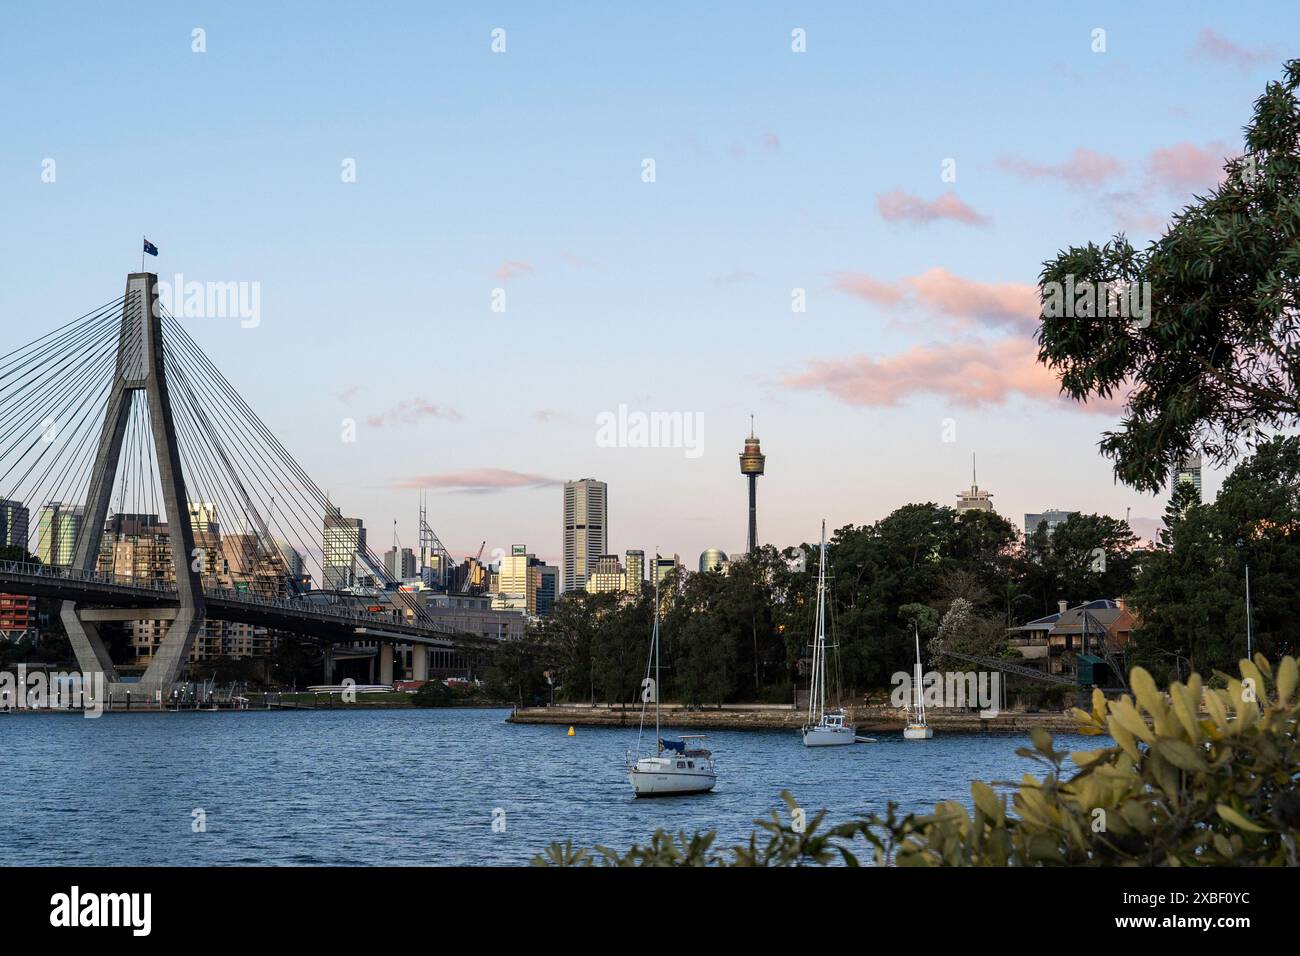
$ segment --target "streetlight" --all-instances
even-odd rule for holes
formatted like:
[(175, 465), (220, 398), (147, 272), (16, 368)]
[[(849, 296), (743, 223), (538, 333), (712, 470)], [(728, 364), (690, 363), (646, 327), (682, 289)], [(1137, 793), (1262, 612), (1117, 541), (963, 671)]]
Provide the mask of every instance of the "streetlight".
[(1250, 590), (1249, 563), (1245, 553), (1243, 539), (1238, 539), (1237, 546), (1242, 549), (1245, 574), (1246, 618), (1246, 636), (1247, 652), (1246, 656), (1248, 660), (1252, 659), (1252, 612)]

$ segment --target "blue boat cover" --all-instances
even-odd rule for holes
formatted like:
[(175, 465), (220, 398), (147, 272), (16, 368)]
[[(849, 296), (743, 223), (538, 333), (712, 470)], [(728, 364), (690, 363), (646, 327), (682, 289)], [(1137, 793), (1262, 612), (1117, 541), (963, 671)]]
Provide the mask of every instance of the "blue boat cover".
[(661, 738), (660, 743), (662, 749), (674, 751), (682, 754), (685, 750), (685, 741), (680, 741), (678, 742), (668, 741)]

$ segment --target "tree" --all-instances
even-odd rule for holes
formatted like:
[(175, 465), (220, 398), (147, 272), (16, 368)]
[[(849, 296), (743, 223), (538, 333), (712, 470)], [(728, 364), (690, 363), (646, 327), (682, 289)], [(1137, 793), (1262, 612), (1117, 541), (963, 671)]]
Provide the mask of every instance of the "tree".
[[(1038, 333), (1039, 361), (1058, 372), (1063, 391), (1076, 400), (1107, 399), (1128, 389), (1122, 428), (1104, 435), (1099, 448), (1115, 462), (1115, 475), (1130, 486), (1153, 492), (1163, 488), (1178, 462), (1197, 448), (1221, 465), (1236, 458), (1240, 444), (1253, 445), (1260, 428), (1285, 426), (1300, 420), (1300, 204), (1300, 59), (1285, 63), (1283, 81), (1269, 83), (1245, 132), (1245, 155), (1225, 163), (1226, 181), (1179, 212), (1164, 235), (1140, 252), (1121, 234), (1104, 245), (1073, 246), (1045, 263), (1039, 279), (1045, 310)], [(1092, 289), (1106, 283), (1148, 283), (1150, 314), (1135, 322), (1114, 318), (1046, 314), (1055, 289)]]
[(1255, 647), (1270, 655), (1293, 652), (1300, 640), (1300, 623), (1294, 611), (1300, 601), (1300, 437), (1271, 439), (1231, 472), (1213, 504), (1198, 504), (1190, 492), (1178, 488), (1166, 512), (1158, 546), (1145, 560), (1131, 597), (1140, 620), (1131, 651), (1133, 660), (1160, 676), (1177, 675), (1184, 669), (1225, 668), (1244, 651), (1246, 630), (1245, 569), (1251, 568), (1252, 618)]

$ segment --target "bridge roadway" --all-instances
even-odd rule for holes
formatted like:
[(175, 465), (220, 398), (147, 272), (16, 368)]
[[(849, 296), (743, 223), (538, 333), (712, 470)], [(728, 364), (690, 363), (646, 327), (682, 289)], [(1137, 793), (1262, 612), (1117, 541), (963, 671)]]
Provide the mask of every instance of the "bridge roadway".
[[(343, 605), (318, 604), (300, 599), (277, 599), (224, 589), (204, 588), (205, 615), (211, 618), (277, 629), (310, 636), (326, 644), (366, 641), (415, 644), (458, 650), (496, 645), (496, 640), (459, 631), (437, 621), (420, 624), (387, 619)], [(147, 586), (112, 574), (12, 561), (0, 561), (0, 591), (76, 602), (81, 606), (115, 608), (163, 608), (180, 605), (177, 590), (160, 581)]]

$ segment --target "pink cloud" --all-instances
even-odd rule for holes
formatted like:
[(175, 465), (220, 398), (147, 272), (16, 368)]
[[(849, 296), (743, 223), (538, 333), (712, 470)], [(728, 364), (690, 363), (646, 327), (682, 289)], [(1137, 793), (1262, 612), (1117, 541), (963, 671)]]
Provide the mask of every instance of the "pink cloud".
[(1036, 285), (1021, 283), (986, 283), (958, 276), (941, 267), (935, 267), (921, 274), (890, 283), (856, 272), (833, 273), (834, 286), (837, 290), (875, 304), (893, 307), (909, 301), (943, 317), (954, 327), (967, 328), (973, 325), (1010, 326), (1023, 331), (1033, 331), (1041, 313)]
[(1194, 57), (1229, 63), (1242, 68), (1246, 68), (1261, 63), (1274, 61), (1277, 57), (1276, 46), (1263, 46), (1252, 49), (1244, 47), (1228, 39), (1213, 29), (1208, 27), (1202, 30), (1191, 52)]
[(1223, 165), (1230, 151), (1224, 142), (1213, 142), (1203, 148), (1189, 142), (1182, 142), (1171, 146), (1154, 150), (1148, 160), (1148, 173), (1154, 183), (1173, 192), (1204, 191), (1218, 185), (1224, 178)]
[(782, 382), (788, 388), (825, 392), (850, 405), (870, 407), (892, 407), (914, 395), (931, 394), (971, 407), (1001, 405), (1016, 396), (1057, 406), (1064, 404), (1094, 412), (1114, 414), (1122, 407), (1121, 401), (1101, 402), (1079, 405), (1061, 396), (1056, 374), (1036, 361), (1037, 346), (1031, 339), (1013, 338), (986, 344), (970, 342), (933, 346), (916, 346), (896, 355), (876, 360), (867, 356), (809, 361), (804, 372), (786, 377)]
[(421, 398), (402, 400), (396, 405), (380, 414), (371, 416), (366, 421), (370, 427), (381, 428), (388, 424), (414, 424), (426, 418), (432, 418), (460, 422), (463, 418), (459, 412), (454, 409), (428, 402)]
[(533, 274), (534, 270), (533, 266), (526, 261), (510, 260), (503, 263), (495, 272), (495, 277), (503, 283), (508, 282), (522, 274)]
[(514, 489), (551, 487), (563, 484), (561, 480), (538, 475), (497, 468), (480, 468), (453, 472), (415, 476), (397, 482), (396, 487), (405, 489), (438, 488), (451, 492), (484, 494)]
[(1096, 187), (1121, 173), (1122, 167), (1118, 160), (1111, 156), (1078, 146), (1067, 161), (1059, 164), (1036, 164), (1021, 157), (1005, 155), (998, 159), (999, 166), (1005, 170), (1024, 179), (1057, 178), (1074, 187)]
[(832, 275), (835, 289), (872, 303), (891, 306), (899, 304), (906, 297), (906, 291), (894, 285), (856, 272), (837, 272)]
[(889, 192), (877, 195), (877, 206), (881, 217), (888, 221), (903, 221), (923, 224), (942, 219), (950, 219), (972, 225), (984, 225), (990, 221), (988, 217), (978, 212), (960, 199), (954, 192), (949, 192), (933, 200), (926, 200), (897, 188)]
[(920, 302), (931, 310), (957, 320), (959, 324), (1009, 325), (1030, 332), (1037, 327), (1041, 312), (1037, 286), (1021, 283), (985, 283), (958, 276), (941, 267), (935, 267), (922, 274), (905, 280), (913, 287)]

